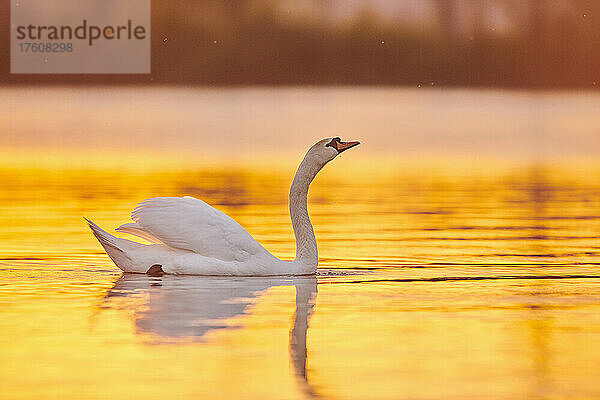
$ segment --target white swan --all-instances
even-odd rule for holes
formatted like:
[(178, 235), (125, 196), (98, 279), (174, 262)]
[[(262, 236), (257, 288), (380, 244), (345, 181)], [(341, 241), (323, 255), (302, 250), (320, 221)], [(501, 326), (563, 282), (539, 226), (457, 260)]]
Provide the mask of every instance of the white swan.
[(86, 218), (91, 230), (114, 263), (124, 272), (147, 273), (151, 275), (174, 274), (205, 275), (256, 276), (281, 275), (315, 275), (318, 262), (317, 244), (307, 208), (307, 197), (309, 186), (319, 171), (340, 153), (359, 144), (357, 141), (343, 142), (339, 137), (322, 139), (309, 149), (294, 176), (289, 195), (289, 209), (296, 241), (296, 258), (292, 261), (280, 260), (269, 252), (232, 218), (201, 200), (191, 197), (162, 197), (149, 199), (139, 204), (132, 213), (132, 218), (135, 222), (122, 225), (115, 230), (139, 236), (154, 244), (146, 245), (113, 236)]

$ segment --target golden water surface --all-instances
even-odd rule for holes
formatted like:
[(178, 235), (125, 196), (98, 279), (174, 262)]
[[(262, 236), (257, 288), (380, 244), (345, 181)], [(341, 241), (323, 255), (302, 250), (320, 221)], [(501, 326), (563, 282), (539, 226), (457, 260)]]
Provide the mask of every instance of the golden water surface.
[(93, 238), (81, 217), (86, 215), (108, 231), (126, 221), (134, 204), (152, 196), (193, 195), (230, 214), (274, 254), (290, 260), (295, 248), (287, 210), (287, 192), (296, 159), (277, 169), (250, 164), (224, 166), (168, 163), (149, 157), (125, 165), (119, 155), (95, 166), (64, 163), (59, 166), (24, 160), (12, 152), (4, 152), (0, 180), (0, 399), (205, 399), (292, 399), (307, 398), (350, 399), (592, 399), (600, 397), (600, 271), (600, 167), (588, 164), (513, 164), (436, 162), (350, 164), (350, 155), (328, 165), (311, 187), (309, 206), (319, 245), (320, 271), (316, 278), (234, 278), (121, 275)]

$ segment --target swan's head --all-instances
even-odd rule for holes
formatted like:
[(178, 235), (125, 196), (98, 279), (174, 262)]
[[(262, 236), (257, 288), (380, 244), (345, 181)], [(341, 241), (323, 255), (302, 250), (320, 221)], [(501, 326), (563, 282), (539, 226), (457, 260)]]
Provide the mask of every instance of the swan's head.
[(323, 165), (332, 160), (338, 155), (347, 150), (360, 144), (358, 141), (343, 142), (338, 136), (333, 138), (329, 138), (323, 139), (312, 146), (307, 155), (310, 155), (318, 164)]

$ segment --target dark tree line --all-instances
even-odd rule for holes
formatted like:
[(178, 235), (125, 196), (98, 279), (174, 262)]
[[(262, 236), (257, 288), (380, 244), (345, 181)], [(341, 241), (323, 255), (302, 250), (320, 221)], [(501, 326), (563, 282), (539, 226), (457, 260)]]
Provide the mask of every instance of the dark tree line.
[[(600, 2), (592, 0), (484, 0), (468, 2), (456, 0), (431, 0), (436, 7), (437, 21), (420, 29), (382, 18), (366, 9), (348, 21), (332, 23), (327, 17), (327, 1), (310, 0), (314, 12), (298, 20), (283, 17), (276, 0), (182, 0), (178, 1), (152, 0), (152, 75), (9, 75), (9, 2), (1, 2), (0, 25), (4, 27), (0, 40), (6, 50), (0, 60), (0, 80), (7, 83), (126, 83), (228, 85), (279, 84), (372, 84), (474, 86), (551, 88), (556, 87), (600, 87)], [(508, 17), (512, 29), (501, 33), (491, 29), (491, 10), (494, 6)], [(467, 26), (459, 17), (466, 7), (470, 20)]]

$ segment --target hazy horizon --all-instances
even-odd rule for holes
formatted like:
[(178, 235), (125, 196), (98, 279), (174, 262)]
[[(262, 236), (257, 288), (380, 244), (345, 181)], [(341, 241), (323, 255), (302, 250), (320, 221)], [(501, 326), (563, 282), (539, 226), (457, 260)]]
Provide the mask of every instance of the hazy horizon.
[(112, 151), (136, 153), (145, 152), (198, 155), (200, 161), (215, 156), (237, 158), (250, 155), (299, 155), (320, 138), (337, 136), (364, 142), (356, 157), (367, 157), (379, 154), (397, 157), (435, 157), (492, 158), (540, 161), (569, 158), (594, 158), (600, 156), (600, 120), (596, 117), (600, 104), (600, 95), (592, 92), (538, 92), (421, 88), (232, 88), (228, 89), (171, 87), (91, 88), (0, 88), (0, 98), (5, 99), (0, 115), (4, 123), (4, 133), (0, 138), (0, 149), (25, 151), (29, 149), (66, 150), (87, 150), (93, 153)]

